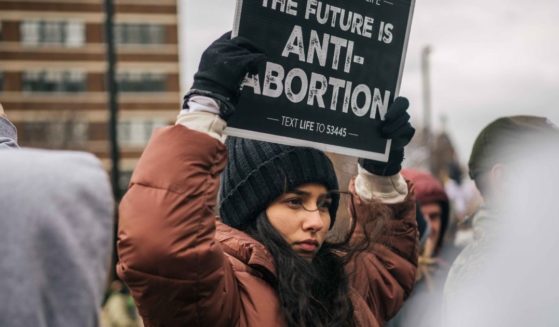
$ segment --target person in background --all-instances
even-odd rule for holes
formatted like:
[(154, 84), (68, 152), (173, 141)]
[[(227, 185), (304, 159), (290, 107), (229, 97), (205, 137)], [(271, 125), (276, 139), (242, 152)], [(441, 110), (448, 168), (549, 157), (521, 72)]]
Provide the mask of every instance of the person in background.
[[(211, 45), (203, 54), (193, 87), (187, 95), (176, 125), (157, 130), (145, 150), (132, 177), (130, 188), (121, 202), (118, 241), (118, 274), (129, 287), (146, 326), (380, 326), (398, 311), (414, 285), (417, 256), (417, 228), (414, 196), (399, 173), (405, 148), (415, 131), (408, 122), (407, 100), (401, 98), (393, 101), (380, 132), (393, 140), (389, 163), (360, 160), (358, 176), (351, 182), (348, 193), (340, 192), (333, 164), (323, 152), (312, 148), (290, 146), (230, 137), (225, 141), (223, 133), (227, 118), (234, 113), (240, 83), (247, 72), (254, 70), (265, 57), (247, 39), (226, 34)], [(327, 234), (335, 223), (340, 199), (344, 194), (350, 197), (354, 227), (344, 243), (328, 242)], [(220, 218), (214, 215), (220, 189)]]
[(108, 177), (99, 160), (89, 153), (18, 148), (16, 128), (8, 119), (0, 104), (0, 315), (0, 327), (20, 327), (75, 326), (98, 327), (100, 309), (109, 272), (112, 244), (114, 203)]
[(403, 176), (413, 182), (415, 188), (417, 201), (420, 205), (420, 209), (424, 217), (429, 221), (430, 229), (429, 237), (425, 246), (425, 251), (423, 255), (427, 257), (434, 257), (442, 248), (448, 224), (450, 208), (448, 198), (443, 186), (432, 174), (425, 172), (412, 169), (405, 169), (401, 172)]
[(471, 219), (482, 203), (481, 196), (475, 186), (475, 184), (471, 179), (463, 177), (462, 168), (457, 162), (453, 162), (448, 165), (448, 174), (444, 180), (445, 191), (448, 196), (451, 205), (451, 209), (448, 228), (445, 236), (447, 242), (452, 242), (456, 248), (464, 248), (473, 238), (473, 230), (471, 224)]
[(452, 244), (445, 244), (445, 233), (448, 227), (450, 207), (448, 198), (442, 185), (431, 173), (410, 169), (402, 169), (402, 175), (413, 183), (420, 211), (429, 224), (430, 230), (427, 240), (421, 249), (418, 268), (417, 281), (414, 291), (397, 316), (388, 323), (387, 327), (426, 327), (439, 326), (442, 309), (442, 298), (444, 282), (451, 262), (457, 253), (453, 248)]
[(429, 222), (423, 215), (420, 208), (420, 204), (418, 202), (416, 205), (416, 218), (418, 226), (419, 236), (419, 249), (423, 249), (428, 239), (431, 232), (431, 227)]
[(558, 290), (554, 287), (559, 266), (553, 256), (559, 249), (556, 239), (557, 221), (556, 206), (550, 196), (556, 194), (557, 176), (557, 157), (559, 141), (559, 129), (546, 118), (533, 116), (510, 116), (500, 118), (492, 122), (483, 129), (475, 140), (469, 161), (469, 175), (474, 181), (484, 200), (483, 206), (473, 219), (474, 239), (460, 254), (452, 265), (444, 288), (444, 325), (453, 327), (462, 326), (493, 326), (497, 325), (516, 326), (556, 326), (559, 321), (555, 309), (559, 303), (557, 299)]

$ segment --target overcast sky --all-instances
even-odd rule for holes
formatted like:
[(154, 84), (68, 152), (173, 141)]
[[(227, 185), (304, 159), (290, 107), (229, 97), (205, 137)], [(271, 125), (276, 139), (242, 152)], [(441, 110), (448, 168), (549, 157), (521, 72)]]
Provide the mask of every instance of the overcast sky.
[[(458, 150), (461, 161), (466, 162), (477, 133), (489, 122), (502, 115), (527, 114), (545, 116), (559, 125), (559, 12), (559, 0), (419, 0), (416, 5), (400, 94), (410, 99), (412, 116), (416, 127), (422, 126), (422, 98), (420, 56), (422, 47), (428, 45), (432, 46), (431, 63), (431, 75), (433, 112), (432, 123), (436, 128), (440, 128), (441, 115), (447, 117), (447, 128)], [(180, 32), (183, 92), (189, 88), (202, 52), (213, 40), (232, 28), (236, 0), (180, 0), (179, 5), (181, 21)]]

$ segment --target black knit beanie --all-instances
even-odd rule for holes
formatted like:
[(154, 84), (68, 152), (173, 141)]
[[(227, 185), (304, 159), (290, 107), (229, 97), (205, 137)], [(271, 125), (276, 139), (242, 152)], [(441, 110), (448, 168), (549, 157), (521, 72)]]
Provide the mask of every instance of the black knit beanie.
[[(222, 175), (220, 195), (220, 215), (223, 222), (228, 225), (243, 230), (280, 195), (305, 183), (318, 183), (323, 185), (329, 190), (338, 190), (337, 178), (331, 161), (323, 152), (313, 148), (288, 146), (234, 137), (228, 137), (226, 143), (228, 150), (228, 164)], [(331, 227), (334, 223), (339, 199), (335, 199), (330, 209)]]
[(469, 160), (469, 174), (472, 179), (490, 170), (492, 166), (499, 162), (504, 163), (514, 158), (519, 154), (523, 147), (529, 146), (531, 140), (535, 142), (541, 138), (555, 138), (559, 135), (559, 131), (556, 126), (547, 119), (543, 117), (531, 116), (510, 116), (500, 118), (492, 122), (483, 129), (475, 140)]

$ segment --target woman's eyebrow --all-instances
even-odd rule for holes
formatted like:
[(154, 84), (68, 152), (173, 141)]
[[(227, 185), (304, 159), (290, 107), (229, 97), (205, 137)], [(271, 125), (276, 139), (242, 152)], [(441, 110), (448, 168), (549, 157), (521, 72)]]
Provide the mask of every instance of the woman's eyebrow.
[[(292, 194), (304, 196), (310, 196), (312, 195), (311, 192), (304, 191), (299, 189), (293, 189), (295, 190), (287, 191), (286, 194)], [(328, 192), (324, 192), (326, 193), (319, 194), (319, 197), (327, 196), (331, 197), (331, 196)]]
[(297, 195), (308, 196), (312, 194), (310, 193), (302, 190), (296, 189), (293, 190), (285, 192), (288, 194), (293, 194)]

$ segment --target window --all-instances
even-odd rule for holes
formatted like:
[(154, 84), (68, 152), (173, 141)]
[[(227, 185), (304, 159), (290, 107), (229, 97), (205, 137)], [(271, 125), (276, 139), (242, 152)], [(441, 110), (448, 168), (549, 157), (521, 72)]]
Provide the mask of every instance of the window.
[(146, 24), (134, 24), (124, 23), (122, 24), (116, 24), (114, 32), (115, 34), (115, 43), (120, 44), (163, 44), (165, 40), (164, 25)]
[(23, 124), (23, 131), (24, 139), (23, 141), (28, 144), (37, 146), (41, 144), (48, 143), (49, 135), (53, 135), (49, 131), (49, 127), (48, 123), (42, 122), (27, 122)]
[(65, 29), (66, 23), (62, 22), (42, 22), (38, 24), (39, 28), (39, 32), (40, 42), (43, 43), (62, 44), (66, 37)]
[(142, 72), (124, 72), (118, 74), (117, 78), (117, 82), (119, 86), (119, 91), (124, 92), (162, 92), (166, 90), (166, 75), (158, 73)]
[(156, 43), (160, 44), (164, 43), (165, 39), (164, 30), (163, 26), (159, 25), (148, 25), (145, 32), (144, 32), (146, 36), (145, 37), (146, 43)]
[(23, 142), (28, 146), (29, 146), (64, 149), (72, 148), (72, 149), (85, 147), (88, 137), (88, 123), (83, 121), (77, 121), (72, 118), (57, 121), (47, 121), (27, 122), (22, 125)]
[(25, 21), (20, 25), (22, 41), (24, 45), (38, 45), (40, 37), (39, 38), (40, 22), (36, 21)]
[(28, 92), (58, 92), (56, 93), (65, 92), (72, 93), (81, 92), (86, 89), (86, 74), (80, 71), (28, 71), (23, 73), (22, 90)]
[(85, 27), (83, 23), (75, 21), (67, 22), (66, 29), (66, 38), (65, 43), (67, 47), (78, 47), (83, 46), (85, 39)]
[(83, 46), (85, 38), (85, 30), (83, 22), (73, 21), (53, 21), (25, 20), (20, 26), (23, 44), (27, 46), (54, 45), (62, 45), (68, 47), (78, 47)]
[(128, 146), (132, 147), (137, 146), (144, 146), (149, 140), (154, 129), (160, 127), (167, 125), (166, 121), (162, 119), (142, 119), (138, 118), (136, 119), (121, 120), (118, 124), (118, 136), (119, 140), (123, 146)]

